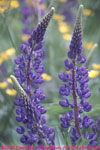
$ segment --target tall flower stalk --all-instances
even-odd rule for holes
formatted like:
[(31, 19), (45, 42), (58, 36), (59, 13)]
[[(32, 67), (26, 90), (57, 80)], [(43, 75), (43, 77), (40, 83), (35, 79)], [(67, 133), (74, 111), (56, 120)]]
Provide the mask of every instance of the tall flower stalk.
[[(63, 85), (60, 87), (59, 92), (61, 96), (62, 100), (59, 103), (61, 106), (66, 108), (69, 107), (74, 110), (71, 110), (65, 114), (63, 115), (65, 116), (60, 118), (61, 122), (61, 126), (64, 128), (69, 128), (71, 125), (71, 129), (70, 136), (72, 146), (74, 146), (76, 145), (78, 140), (82, 138), (83, 138), (83, 134), (82, 129), (84, 128), (85, 130), (90, 127), (90, 129), (93, 125), (94, 121), (87, 115), (82, 118), (81, 115), (83, 112), (87, 112), (91, 111), (92, 107), (92, 106), (87, 100), (91, 95), (90, 91), (89, 93), (88, 82), (89, 81), (88, 74), (88, 70), (84, 65), (85, 61), (86, 63), (86, 59), (87, 58), (83, 57), (82, 50), (82, 19), (83, 5), (80, 5), (77, 16), (76, 22), (73, 33), (71, 42), (69, 48), (68, 54), (67, 55), (69, 59), (65, 59), (65, 61), (64, 62), (66, 71), (60, 74), (59, 73), (59, 78), (63, 81)], [(87, 144), (93, 146), (97, 144), (95, 135), (93, 132), (92, 135), (87, 139), (91, 141), (91, 138), (95, 138), (90, 143), (92, 144)], [(68, 96), (70, 96), (72, 100), (72, 102), (68, 100)], [(70, 71), (70, 73), (67, 73), (67, 71)], [(73, 121), (74, 119), (74, 123), (73, 125)]]
[(44, 72), (44, 68), (42, 62), (44, 56), (44, 52), (42, 48), (42, 41), (43, 41), (46, 30), (47, 27), (54, 13), (54, 8), (51, 8), (50, 12), (46, 15), (38, 25), (33, 31), (29, 39), (26, 43), (21, 45), (20, 49), (21, 49), (22, 54), (18, 56), (15, 60), (15, 62), (17, 66), (14, 70), (15, 76), (11, 76), (11, 78), (14, 84), (16, 89), (18, 92), (17, 98), (14, 102), (14, 104), (19, 107), (16, 110), (16, 115), (17, 113), (16, 120), (19, 122), (21, 122), (25, 125), (20, 125), (20, 127), (16, 129), (17, 132), (22, 135), (20, 141), (25, 144), (29, 145), (33, 145), (32, 144), (37, 146), (42, 145), (54, 145), (54, 129), (46, 125), (46, 118), (43, 114), (47, 113), (46, 112), (43, 105), (40, 104), (41, 101), (45, 99), (45, 97), (44, 93), (42, 89), (40, 89), (40, 84), (44, 83), (43, 82), (42, 73)]

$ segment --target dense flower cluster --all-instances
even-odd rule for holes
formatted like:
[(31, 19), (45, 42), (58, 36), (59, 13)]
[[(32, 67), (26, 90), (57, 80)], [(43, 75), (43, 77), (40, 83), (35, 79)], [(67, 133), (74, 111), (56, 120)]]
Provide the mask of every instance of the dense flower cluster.
[(39, 145), (45, 145), (46, 142), (49, 145), (54, 145), (54, 129), (46, 125), (46, 119), (44, 115), (46, 112), (43, 105), (40, 104), (41, 101), (45, 99), (45, 97), (43, 91), (39, 86), (43, 81), (41, 74), (44, 72), (43, 67), (42, 60), (44, 56), (44, 52), (42, 48), (42, 43), (46, 29), (50, 20), (53, 15), (54, 11), (54, 8), (51, 8), (50, 12), (48, 13), (33, 31), (27, 43), (21, 45), (20, 49), (23, 54), (19, 55), (15, 61), (17, 65), (17, 66), (14, 70), (14, 72), (18, 82), (24, 89), (18, 90), (21, 94), (21, 96), (18, 95), (16, 100), (14, 102), (15, 105), (19, 107), (16, 110), (16, 115), (17, 113), (16, 120), (19, 122), (21, 122), (26, 125), (20, 125), (20, 127), (16, 129), (17, 132), (22, 135), (20, 141), (28, 145), (36, 144)]
[[(91, 126), (92, 132), (93, 133), (89, 133), (87, 130), (85, 133), (85, 137), (88, 141), (89, 139), (88, 146), (98, 146), (99, 143), (100, 145), (100, 140), (97, 138), (99, 138), (100, 126), (100, 117), (99, 117), (96, 123), (93, 123), (93, 120), (90, 120), (92, 122), (88, 124), (92, 124)], [(87, 115), (85, 119), (87, 119), (85, 120), (89, 122), (89, 117)], [(85, 127), (88, 128), (88, 125)]]
[[(92, 106), (87, 100), (91, 95), (90, 91), (89, 93), (88, 82), (89, 81), (88, 74), (88, 69), (83, 65), (86, 61), (86, 59), (82, 54), (82, 39), (81, 22), (83, 6), (80, 6), (76, 22), (74, 29), (74, 31), (71, 42), (69, 47), (69, 51), (67, 55), (68, 55), (69, 59), (65, 59), (64, 63), (66, 72), (59, 74), (59, 78), (63, 81), (63, 83), (59, 90), (59, 92), (61, 96), (61, 100), (59, 103), (61, 106), (66, 108), (69, 107), (73, 109), (63, 115), (65, 116), (60, 118), (61, 122), (61, 126), (64, 128), (69, 128), (67, 127), (72, 126), (71, 131), (70, 139), (71, 139), (72, 146), (75, 146), (77, 142), (78, 139), (81, 138), (82, 131), (81, 131), (83, 128), (86, 129), (90, 127), (94, 130), (95, 126), (93, 121), (89, 116), (85, 115), (82, 120), (81, 115), (83, 112), (87, 112), (91, 111), (92, 107)], [(99, 143), (95, 142), (96, 138), (96, 137), (95, 133), (92, 133), (92, 135), (88, 136), (90, 140), (91, 141), (87, 144), (90, 146), (95, 146)], [(69, 102), (68, 98), (71, 94), (72, 102)], [(73, 118), (75, 122), (75, 126), (73, 126)], [(70, 71), (70, 73), (67, 73), (67, 71)], [(86, 133), (87, 135), (87, 130)]]

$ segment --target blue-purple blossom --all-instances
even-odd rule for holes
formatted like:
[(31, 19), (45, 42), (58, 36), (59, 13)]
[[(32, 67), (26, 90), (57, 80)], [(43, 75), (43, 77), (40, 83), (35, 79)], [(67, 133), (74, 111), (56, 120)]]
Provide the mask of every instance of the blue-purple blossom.
[(19, 94), (14, 102), (14, 104), (19, 107), (16, 110), (16, 115), (17, 113), (16, 119), (19, 123), (23, 123), (23, 125), (21, 125), (16, 129), (17, 133), (21, 134), (21, 136), (20, 141), (25, 144), (30, 145), (34, 144), (41, 145), (46, 145), (44, 144), (50, 145), (54, 145), (54, 129), (46, 125), (46, 118), (44, 114), (46, 113), (46, 109), (44, 107), (40, 102), (45, 99), (44, 91), (38, 86), (42, 83), (43, 83), (42, 73), (44, 72), (44, 67), (42, 63), (42, 61), (44, 57), (44, 53), (43, 48), (42, 46), (45, 32), (50, 20), (53, 15), (54, 11), (54, 8), (51, 8), (50, 12), (46, 15), (38, 25), (33, 31), (29, 39), (26, 43), (21, 45), (20, 47), (22, 54), (18, 56), (15, 60), (15, 62), (17, 66), (14, 70), (15, 75), (17, 79), (17, 82), (15, 78), (14, 80), (24, 88), (20, 88), (21, 92), (17, 87), (17, 89), (20, 93), (20, 97)]
[(65, 97), (64, 96), (60, 102), (59, 100), (59, 104), (63, 107), (69, 107), (70, 104), (69, 103), (68, 99)]
[(96, 122), (96, 123), (93, 122), (91, 127), (92, 133), (87, 132), (89, 131), (85, 132), (85, 138), (86, 138), (88, 134), (88, 137), (89, 141), (88, 146), (98, 146), (98, 144), (100, 144), (99, 136), (100, 132), (100, 117), (99, 117)]
[[(94, 121), (87, 115), (85, 115), (82, 119), (81, 115), (83, 112), (87, 112), (91, 111), (92, 107), (92, 106), (87, 99), (90, 98), (91, 94), (88, 87), (88, 80), (89, 82), (88, 74), (88, 70), (84, 65), (85, 61), (86, 63), (86, 59), (83, 55), (82, 48), (82, 14), (83, 8), (82, 4), (79, 8), (79, 9), (74, 30), (72, 37), (72, 39), (69, 46), (69, 50), (67, 54), (68, 57), (69, 58), (64, 60), (65, 68), (66, 71), (58, 75), (60, 79), (60, 80), (64, 82), (62, 86), (60, 87), (59, 92), (62, 98), (60, 99), (62, 99), (59, 103), (62, 107), (66, 108), (68, 107), (74, 110), (71, 110), (65, 114), (63, 115), (65, 116), (60, 118), (61, 122), (61, 127), (64, 128), (69, 128), (71, 125), (70, 135), (71, 133), (70, 138), (72, 146), (74, 146), (77, 144), (77, 140), (82, 137), (82, 129), (87, 130), (85, 129), (92, 128), (93, 132), (95, 132), (99, 129), (94, 126), (93, 127)], [(88, 145), (95, 146), (97, 142), (96, 141), (97, 136), (95, 135), (92, 137), (86, 132), (85, 138), (87, 136), (88, 140), (89, 138), (90, 140)], [(69, 101), (68, 95), (69, 97), (71, 94), (72, 101)], [(74, 121), (74, 126), (73, 123), (73, 119)]]

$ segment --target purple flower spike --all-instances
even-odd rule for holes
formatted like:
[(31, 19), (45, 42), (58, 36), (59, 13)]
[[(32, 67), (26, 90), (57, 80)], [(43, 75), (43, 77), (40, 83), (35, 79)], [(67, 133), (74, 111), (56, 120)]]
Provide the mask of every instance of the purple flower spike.
[(33, 39), (35, 43), (38, 43), (42, 41), (47, 27), (50, 20), (54, 12), (54, 8), (52, 7), (50, 12), (46, 15), (38, 25), (36, 29), (34, 29), (34, 30), (31, 35), (31, 36), (28, 41), (31, 46), (32, 44)]
[[(91, 111), (92, 107), (92, 105), (86, 100), (91, 97), (91, 94), (88, 87), (88, 80), (89, 82), (88, 74), (88, 70), (84, 65), (86, 61), (86, 59), (83, 55), (82, 48), (82, 15), (83, 7), (81, 4), (78, 11), (78, 13), (74, 30), (72, 37), (71, 44), (70, 42), (69, 50), (67, 54), (68, 57), (69, 58), (64, 60), (65, 68), (66, 71), (59, 74), (59, 78), (65, 83), (59, 88), (59, 92), (62, 98), (62, 99), (58, 104), (65, 108), (69, 107), (74, 110), (72, 114), (73, 115), (70, 115), (70, 111), (62, 117), (60, 118), (61, 122), (61, 127), (64, 128), (69, 128), (70, 125), (71, 127), (71, 133), (70, 139), (73, 147), (74, 146), (77, 144), (77, 140), (78, 140), (81, 138), (82, 134), (82, 129), (85, 129), (92, 128), (93, 132), (93, 136), (87, 132), (85, 132), (85, 136), (84, 137), (90, 140), (91, 145), (97, 145), (95, 136), (97, 131), (98, 131), (98, 127), (93, 125), (94, 123), (94, 121), (88, 116), (87, 115), (82, 118), (81, 115), (83, 112), (87, 112)], [(69, 95), (71, 99), (72, 97), (71, 103), (69, 100), (68, 102), (68, 97)], [(98, 118), (97, 124), (100, 124), (99, 122), (100, 122)], [(74, 121), (74, 126), (72, 122), (72, 121)], [(66, 72), (69, 71), (69, 73)], [(64, 100), (63, 97), (65, 98)]]
[[(44, 57), (43, 45), (42, 40), (43, 42), (45, 32), (48, 25), (54, 12), (54, 8), (52, 8), (49, 12), (42, 20), (38, 25), (36, 29), (34, 29), (28, 41), (20, 46), (21, 52), (24, 54), (19, 55), (15, 60), (15, 62), (17, 66), (14, 70), (14, 71), (16, 78), (12, 75), (11, 78), (14, 83), (15, 87), (19, 94), (14, 102), (14, 104), (18, 107), (16, 110), (16, 119), (20, 124), (20, 122), (24, 124), (24, 126), (19, 125), (21, 126), (20, 127), (16, 129), (17, 133), (22, 135), (20, 139), (21, 142), (25, 144), (30, 145), (35, 144), (39, 146), (45, 146), (45, 142), (48, 146), (53, 146), (54, 144), (54, 129), (49, 127), (50, 126), (46, 126), (46, 118), (44, 114), (46, 113), (46, 109), (44, 107), (40, 102), (45, 99), (44, 91), (38, 86), (43, 83), (42, 73), (44, 73), (43, 59)], [(34, 91), (33, 89), (34, 86)]]

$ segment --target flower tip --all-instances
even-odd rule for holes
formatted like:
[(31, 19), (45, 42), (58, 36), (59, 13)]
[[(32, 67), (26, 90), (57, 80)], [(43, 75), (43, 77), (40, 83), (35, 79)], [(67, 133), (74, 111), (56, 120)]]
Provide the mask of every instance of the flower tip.
[(13, 77), (13, 75), (10, 75), (11, 80)]
[(14, 83), (14, 79), (15, 81), (16, 79), (14, 75), (10, 75), (10, 77), (13, 83)]
[(83, 10), (84, 6), (82, 4), (78, 7)]
[(51, 7), (51, 12), (52, 10), (54, 14), (55, 11), (55, 8), (53, 7)]
[(55, 8), (53, 7), (52, 6), (50, 11), (52, 14), (53, 15), (55, 11)]
[(79, 9), (80, 14), (83, 13), (84, 6), (82, 4), (81, 6), (80, 4)]
[(98, 44), (96, 42), (94, 45), (94, 48), (97, 48), (98, 46)]
[(82, 5), (80, 5), (78, 11), (78, 17), (79, 19), (82, 15), (84, 6)]
[(10, 75), (10, 77), (11, 79), (13, 75)]

